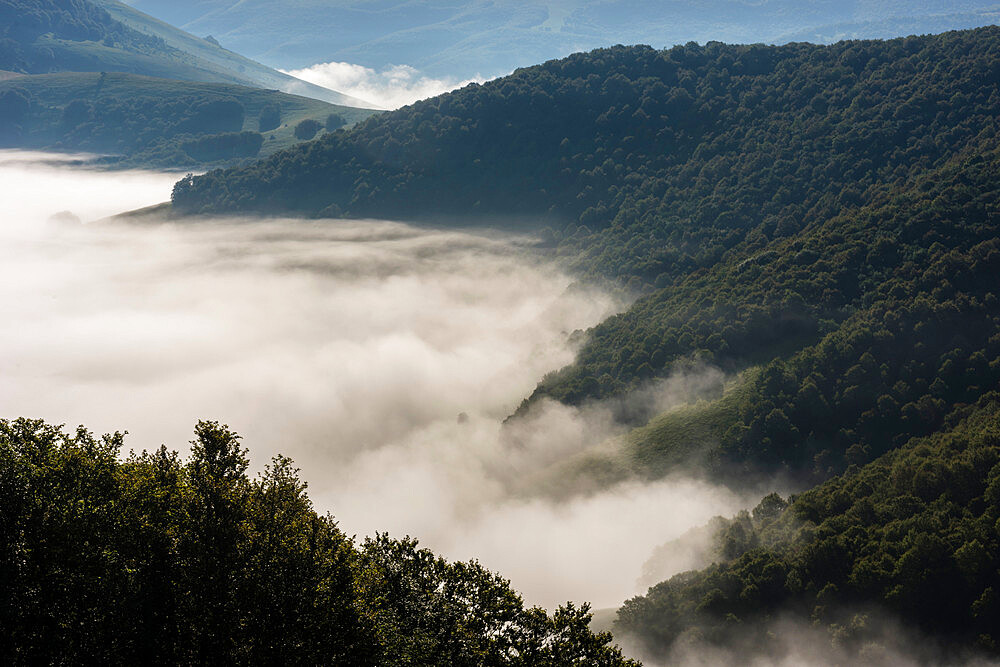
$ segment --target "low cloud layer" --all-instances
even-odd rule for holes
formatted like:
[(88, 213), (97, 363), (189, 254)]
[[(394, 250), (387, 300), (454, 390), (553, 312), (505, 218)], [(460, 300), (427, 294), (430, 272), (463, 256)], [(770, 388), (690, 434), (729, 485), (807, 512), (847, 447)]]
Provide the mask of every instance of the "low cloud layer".
[[(332, 511), (349, 534), (409, 534), (451, 559), (476, 558), (511, 579), (529, 602), (550, 606), (572, 599), (610, 607), (639, 592), (636, 581), (653, 548), (717, 514), (730, 514), (747, 502), (702, 482), (674, 478), (646, 485), (633, 482), (560, 501), (516, 482), (619, 431), (606, 406), (542, 406), (513, 446), (500, 425), (543, 374), (572, 361), (571, 332), (589, 327), (623, 306), (601, 292), (572, 287), (571, 277), (533, 256), (524, 239), (424, 229), (386, 221), (197, 221), (145, 225), (73, 224), (73, 216), (50, 217), (67, 209), (85, 222), (167, 199), (175, 175), (143, 172), (99, 172), (42, 163), (37, 155), (0, 151), (0, 176), (8, 192), (0, 206), (0, 307), (11, 325), (0, 330), (0, 417), (30, 416), (102, 432), (128, 429), (127, 446), (137, 449), (167, 445), (184, 451), (196, 419), (219, 419), (243, 435), (258, 470), (277, 452), (295, 458), (318, 509)], [(715, 377), (709, 372), (664, 383), (643, 399), (661, 407)]]
[(435, 78), (424, 75), (418, 70), (408, 65), (394, 65), (378, 71), (360, 65), (343, 62), (319, 63), (304, 69), (282, 71), (299, 79), (364, 100), (384, 109), (394, 109), (459, 88), (474, 82), (481, 83), (486, 79), (480, 75), (462, 80), (451, 78)]
[(616, 637), (628, 653), (641, 659), (644, 667), (716, 667), (726, 665), (752, 667), (824, 667), (836, 665), (864, 665), (868, 667), (925, 667), (935, 665), (961, 665), (965, 667), (996, 667), (997, 661), (984, 657), (974, 650), (957, 651), (953, 648), (938, 644), (919, 631), (878, 609), (858, 608), (850, 611), (844, 610), (845, 622), (832, 631), (816, 625), (807, 617), (790, 613), (778, 614), (755, 633), (735, 625), (727, 634), (727, 645), (720, 646), (704, 641), (694, 634), (681, 636), (665, 655), (649, 654), (629, 636)]

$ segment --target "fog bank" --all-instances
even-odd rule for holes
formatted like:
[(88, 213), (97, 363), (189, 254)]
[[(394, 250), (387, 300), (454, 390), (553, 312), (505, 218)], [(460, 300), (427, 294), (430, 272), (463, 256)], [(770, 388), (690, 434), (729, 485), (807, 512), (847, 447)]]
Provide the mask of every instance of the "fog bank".
[(853, 610), (838, 610), (845, 615), (845, 623), (832, 631), (816, 626), (811, 619), (789, 612), (776, 614), (775, 618), (754, 632), (736, 625), (726, 634), (727, 645), (721, 646), (704, 641), (694, 633), (680, 636), (664, 657), (661, 652), (648, 652), (632, 637), (625, 635), (616, 637), (623, 649), (647, 667), (819, 667), (849, 665), (864, 665), (868, 667), (926, 667), (950, 665), (968, 667), (994, 667), (999, 663), (982, 655), (974, 649), (959, 651), (936, 642), (882, 610), (861, 608)]
[(258, 470), (277, 452), (293, 457), (319, 510), (332, 511), (349, 534), (409, 534), (450, 559), (477, 559), (510, 579), (530, 602), (550, 606), (572, 599), (610, 607), (641, 591), (635, 583), (653, 548), (717, 514), (730, 514), (747, 503), (728, 492), (694, 480), (674, 479), (647, 485), (632, 483), (562, 502), (510, 492), (510, 480), (573, 453), (614, 431), (614, 424), (555, 405), (533, 422), (531, 443), (515, 452), (500, 437), (500, 424), (543, 375), (573, 360), (571, 332), (591, 326), (623, 306), (601, 292), (580, 288), (558, 268), (533, 256), (525, 239), (421, 229), (386, 221), (205, 220), (144, 225), (53, 223), (49, 217), (66, 209), (86, 221), (166, 200), (177, 175), (145, 172), (100, 172), (40, 162), (39, 155), (0, 150), (0, 174), (7, 193), (0, 205), (0, 305), (10, 324), (0, 331), (0, 417), (30, 416), (101, 432), (127, 429), (129, 448), (168, 447), (184, 450), (196, 419), (219, 419), (243, 435)]

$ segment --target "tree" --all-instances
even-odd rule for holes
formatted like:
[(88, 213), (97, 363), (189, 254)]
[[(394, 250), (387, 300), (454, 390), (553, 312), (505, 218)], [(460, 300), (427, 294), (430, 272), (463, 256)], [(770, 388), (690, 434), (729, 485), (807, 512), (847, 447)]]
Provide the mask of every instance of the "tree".
[(190, 530), (182, 537), (181, 552), (187, 563), (185, 570), (187, 589), (200, 593), (185, 602), (184, 616), (189, 624), (187, 631), (192, 641), (192, 658), (204, 663), (220, 664), (232, 652), (238, 626), (237, 582), (246, 565), (240, 547), (247, 514), (246, 502), (251, 489), (245, 474), (249, 464), (246, 450), (240, 447), (240, 437), (225, 426), (213, 421), (199, 421), (195, 429), (196, 439), (191, 442), (191, 458), (188, 469), (192, 493)]
[(258, 128), (259, 132), (264, 132), (272, 130), (278, 127), (281, 122), (281, 109), (280, 104), (273, 102), (262, 105), (258, 121)]
[(301, 140), (308, 140), (313, 138), (319, 130), (324, 126), (314, 119), (305, 119), (297, 124), (294, 130), (294, 136)]
[(347, 123), (345, 119), (339, 114), (335, 113), (330, 113), (327, 117), (325, 124), (325, 128), (328, 132), (332, 132), (346, 125)]

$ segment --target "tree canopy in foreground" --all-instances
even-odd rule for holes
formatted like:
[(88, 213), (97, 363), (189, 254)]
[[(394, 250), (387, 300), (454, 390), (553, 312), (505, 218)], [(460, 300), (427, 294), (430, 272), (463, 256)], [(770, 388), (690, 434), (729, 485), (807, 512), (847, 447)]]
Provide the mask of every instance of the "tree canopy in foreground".
[(0, 420), (0, 596), (0, 661), (4, 664), (275, 664), (480, 666), (632, 665), (610, 643), (610, 634), (590, 632), (588, 606), (565, 605), (550, 615), (540, 608), (528, 608), (506, 580), (474, 562), (448, 563), (408, 538), (399, 540), (381, 534), (357, 544), (339, 530), (333, 517), (316, 513), (290, 460), (279, 455), (256, 477), (248, 476), (248, 455), (236, 434), (216, 422), (198, 422), (187, 460), (166, 448), (122, 457), (122, 433), (97, 438), (81, 427), (73, 435), (37, 420)]

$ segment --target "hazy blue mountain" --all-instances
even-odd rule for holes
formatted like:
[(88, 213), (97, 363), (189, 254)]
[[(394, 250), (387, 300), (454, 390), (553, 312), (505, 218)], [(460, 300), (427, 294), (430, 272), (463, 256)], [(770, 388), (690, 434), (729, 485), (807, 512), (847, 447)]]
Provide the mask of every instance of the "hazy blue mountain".
[(236, 84), (272, 89), (311, 97), (335, 104), (355, 106), (371, 106), (361, 100), (302, 81), (173, 27), (114, 0), (68, 0), (0, 0), (0, 69), (32, 74), (66, 71), (92, 71), (125, 72), (188, 81)]
[(345, 61), (377, 68), (393, 64), (410, 64), (432, 75), (469, 76), (476, 73), (491, 75), (582, 50), (618, 43), (643, 43), (658, 47), (694, 41), (757, 42), (785, 42), (795, 40), (826, 42), (847, 38), (879, 38), (973, 27), (996, 22), (1000, 5), (990, 0), (929, 0), (914, 2), (895, 0), (757, 0), (673, 0), (657, 2), (634, 0), (551, 0), (531, 3), (524, 0), (294, 0), (278, 3), (263, 0), (134, 0), (131, 5), (200, 35), (213, 35), (223, 45), (277, 67), (296, 68), (327, 61)]

